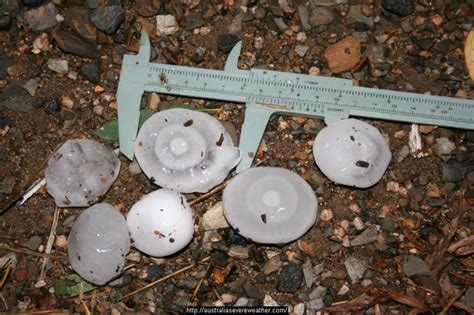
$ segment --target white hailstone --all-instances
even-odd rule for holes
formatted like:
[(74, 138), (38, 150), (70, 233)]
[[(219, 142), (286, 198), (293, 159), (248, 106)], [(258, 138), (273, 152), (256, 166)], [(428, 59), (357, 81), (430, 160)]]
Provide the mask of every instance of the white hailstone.
[(206, 192), (224, 180), (232, 168), (237, 165), (241, 157), (239, 149), (234, 146), (231, 138), (221, 123), (210, 115), (195, 111), (177, 108), (163, 111), (156, 113), (145, 122), (140, 131), (135, 142), (135, 153), (137, 161), (144, 172), (153, 182), (163, 187), (184, 193), (199, 192)]
[(241, 235), (255, 242), (269, 244), (281, 244), (290, 242), (302, 236), (315, 222), (317, 216), (318, 202), (313, 190), (307, 182), (295, 173), (285, 169), (272, 167), (259, 167), (245, 170), (232, 179), (223, 193), (223, 203), (224, 215), (231, 226)]
[(112, 205), (104, 203), (99, 203), (85, 210), (75, 221), (69, 235), (68, 242), (68, 252), (69, 260), (73, 268), (81, 277), (90, 282), (101, 286), (122, 273), (125, 262), (125, 258), (130, 249), (130, 239), (128, 230), (124, 216)]
[(157, 257), (162, 257), (171, 255), (181, 250), (191, 241), (194, 231), (194, 221), (191, 209), (184, 196), (176, 192), (166, 189), (160, 189), (144, 196), (143, 198), (133, 205), (127, 216), (127, 223), (133, 243), (134, 247), (146, 254)]
[(111, 149), (98, 142), (88, 139), (73, 139), (65, 142), (49, 160), (45, 173), (46, 183), (49, 194), (53, 196), (58, 207), (84, 207), (89, 206), (97, 201), (99, 197), (106, 193), (118, 176), (120, 168), (120, 161)]
[(391, 159), (391, 152), (384, 138), (376, 128), (362, 121), (355, 119), (344, 119), (333, 123), (321, 130), (317, 135), (313, 145), (313, 153), (316, 163), (322, 172), (330, 179), (336, 183), (339, 184), (364, 188), (374, 185), (380, 180), (389, 164)]

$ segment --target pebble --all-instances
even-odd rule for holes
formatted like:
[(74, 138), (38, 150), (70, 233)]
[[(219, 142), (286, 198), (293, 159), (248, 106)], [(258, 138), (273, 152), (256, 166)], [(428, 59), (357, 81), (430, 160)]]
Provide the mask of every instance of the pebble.
[(313, 289), (309, 295), (309, 298), (313, 300), (314, 299), (318, 299), (322, 298), (326, 295), (327, 289), (326, 287), (319, 285), (314, 290)]
[(226, 253), (222, 251), (218, 250), (213, 250), (210, 255), (210, 259), (211, 263), (217, 266), (224, 267), (228, 264), (227, 263), (228, 258)]
[(266, 262), (265, 263), (262, 270), (264, 274), (268, 276), (269, 275), (279, 270), (283, 264), (280, 259), (279, 256), (274, 256)]
[(366, 227), (365, 226), (364, 222), (361, 217), (357, 217), (355, 218), (354, 218), (353, 222), (352, 222), (354, 226), (357, 230), (362, 230)]
[(315, 280), (315, 276), (311, 269), (309, 268), (303, 268), (303, 274), (305, 282), (307, 288), (311, 288)]
[(382, 7), (386, 10), (397, 15), (402, 16), (407, 16), (413, 13), (415, 9), (414, 1), (410, 0), (382, 0)]
[(300, 303), (296, 305), (295, 305), (293, 309), (293, 313), (291, 314), (296, 315), (301, 315), (305, 314), (305, 305), (304, 303)]
[(474, 307), (474, 287), (471, 286), (466, 292), (462, 299), (464, 301), (471, 307)]
[(369, 227), (362, 232), (362, 233), (352, 240), (351, 239), (350, 245), (353, 246), (361, 246), (365, 245), (370, 244), (376, 241), (378, 233), (378, 230), (376, 226), (369, 226)]
[(278, 276), (278, 290), (282, 292), (295, 293), (300, 288), (303, 278), (303, 272), (301, 266), (294, 263), (289, 263), (283, 267)]
[(456, 147), (455, 143), (446, 138), (447, 137), (436, 138), (436, 155), (446, 161), (450, 159), (451, 158), (451, 154), (454, 150)]
[(101, 60), (99, 59), (94, 60), (94, 61), (87, 63), (82, 66), (80, 70), (82, 74), (88, 81), (94, 84), (98, 84), (100, 82), (101, 72)]
[(313, 299), (307, 303), (309, 309), (312, 310), (318, 310), (322, 309), (325, 305), (323, 301), (323, 299)]
[(63, 96), (61, 99), (61, 105), (67, 109), (71, 110), (74, 106), (74, 101), (68, 96)]
[(440, 167), (441, 177), (441, 181), (446, 182), (451, 182), (455, 183), (461, 181), (464, 177), (465, 173), (467, 169), (467, 165), (466, 165), (462, 163), (451, 160), (450, 161), (441, 163), (441, 169)]
[(227, 253), (229, 256), (234, 258), (241, 259), (245, 259), (249, 258), (249, 252), (248, 248), (243, 246), (237, 245), (232, 245), (229, 249)]
[(355, 283), (359, 281), (363, 276), (367, 268), (367, 261), (366, 261), (355, 256), (349, 256), (344, 262), (344, 264), (347, 270), (349, 277), (350, 278), (352, 283)]
[(166, 275), (165, 266), (162, 265), (150, 264), (147, 269), (148, 279), (151, 281), (153, 281), (161, 278), (165, 276)]
[(97, 38), (97, 29), (94, 25), (91, 20), (89, 11), (86, 7), (74, 6), (69, 8), (68, 8), (63, 12), (65, 20), (65, 24), (75, 33), (90, 42), (96, 42)]
[(175, 17), (173, 15), (167, 14), (169, 15), (157, 15), (156, 18), (156, 31), (158, 36), (165, 35), (169, 35), (173, 34), (178, 31), (179, 27)]
[(37, 251), (42, 242), (42, 238), (40, 236), (36, 235), (30, 237), (27, 242), (22, 245), (33, 251)]
[(405, 145), (402, 146), (399, 151), (395, 154), (395, 158), (398, 163), (400, 163), (409, 155), (410, 151), (410, 150), (409, 146), (405, 144)]
[(66, 248), (68, 242), (67, 241), (67, 237), (64, 235), (58, 235), (55, 241), (55, 245), (59, 248)]
[(114, 33), (118, 28), (125, 18), (125, 11), (123, 7), (119, 5), (110, 5), (112, 6), (99, 7), (94, 10), (91, 15), (91, 20), (94, 25), (100, 30), (109, 35)]
[(207, 231), (220, 229), (221, 228), (225, 228), (229, 227), (229, 226), (224, 216), (222, 206), (222, 202), (217, 202), (211, 209), (207, 210), (203, 216), (202, 224), (203, 228)]
[(284, 22), (283, 18), (275, 18), (274, 21), (278, 28), (282, 31), (286, 30), (288, 27), (288, 25)]
[(368, 27), (372, 27), (374, 23), (373, 19), (372, 18), (365, 15), (362, 10), (362, 6), (360, 5), (354, 5), (352, 6), (351, 6), (347, 15), (347, 21), (351, 24), (358, 23), (362, 23), (368, 26)]
[(236, 44), (240, 41), (239, 37), (233, 34), (223, 34), (218, 37), (217, 42), (217, 46), (219, 50), (223, 53), (229, 53), (235, 45)]
[(263, 306), (268, 307), (277, 307), (280, 305), (269, 295), (265, 295), (264, 299), (263, 300)]
[(295, 51), (300, 57), (304, 57), (308, 50), (309, 50), (309, 46), (305, 45), (297, 45), (296, 44)]
[(83, 57), (95, 59), (101, 57), (100, 53), (95, 45), (88, 42), (79, 37), (67, 32), (63, 31), (55, 31), (52, 33), (57, 45), (64, 51)]
[(332, 210), (328, 209), (323, 209), (320, 216), (320, 219), (325, 222), (329, 222), (333, 217), (333, 213)]
[(235, 303), (234, 306), (237, 307), (244, 307), (248, 305), (249, 299), (245, 297), (239, 297)]
[(335, 74), (346, 72), (352, 69), (359, 61), (361, 57), (361, 46), (359, 40), (353, 36), (348, 36), (334, 44), (330, 46), (324, 51), (323, 55), (326, 60), (328, 64), (329, 69)]
[(87, 5), (90, 9), (94, 9), (98, 8), (100, 4), (100, 0), (86, 0)]
[(417, 256), (410, 255), (405, 260), (403, 264), (403, 272), (409, 277), (416, 275), (431, 275), (428, 265), (425, 263), (426, 262)]
[(135, 3), (135, 8), (138, 14), (144, 17), (150, 17), (154, 16), (156, 12), (156, 8), (153, 5), (153, 0), (136, 0)]
[(306, 5), (298, 5), (297, 8), (298, 14), (300, 18), (300, 22), (303, 29), (307, 31), (312, 29), (312, 27), (309, 23), (309, 13), (308, 9)]
[(335, 16), (333, 12), (326, 8), (317, 7), (319, 8), (316, 8), (312, 9), (309, 18), (309, 24), (313, 27), (330, 24), (331, 23), (335, 20)]
[(39, 85), (39, 79), (37, 78), (33, 78), (21, 84), (21, 87), (25, 89), (31, 96), (34, 96)]
[(263, 300), (264, 296), (250, 281), (247, 281), (243, 286), (245, 293), (249, 298), (255, 298), (253, 299)]
[(57, 24), (56, 17), (57, 12), (55, 6), (53, 2), (50, 2), (46, 4), (39, 7), (28, 10), (23, 13), (23, 18), (26, 23), (31, 27), (33, 31), (42, 31), (53, 27)]

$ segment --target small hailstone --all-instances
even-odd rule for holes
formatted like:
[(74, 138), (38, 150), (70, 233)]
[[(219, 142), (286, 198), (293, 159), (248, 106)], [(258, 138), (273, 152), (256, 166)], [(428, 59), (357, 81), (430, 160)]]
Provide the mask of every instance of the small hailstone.
[(161, 257), (171, 255), (182, 249), (191, 241), (194, 231), (194, 221), (191, 209), (184, 196), (176, 192), (165, 189), (161, 189), (144, 196), (143, 198), (133, 205), (127, 216), (127, 223), (133, 243), (134, 247), (146, 254), (157, 257)]
[(274, 244), (281, 244), (290, 242), (297, 239), (306, 233), (308, 229), (312, 227), (317, 218), (318, 202), (313, 190), (310, 185), (295, 173), (285, 169), (272, 167), (259, 167), (245, 170), (232, 179), (223, 193), (223, 208), (225, 217), (231, 226), (241, 235), (259, 243)]
[(175, 108), (156, 113), (145, 122), (140, 131), (135, 142), (135, 154), (138, 162), (143, 171), (154, 183), (166, 188), (184, 193), (199, 192), (206, 192), (224, 180), (232, 168), (237, 165), (241, 157), (239, 148), (233, 146), (233, 141), (221, 123), (210, 115), (190, 110)]
[(321, 130), (316, 137), (313, 147), (313, 153), (316, 163), (322, 172), (330, 179), (339, 184), (364, 188), (374, 185), (380, 180), (389, 164), (391, 159), (391, 152), (384, 138), (376, 128), (362, 121), (355, 119), (344, 119), (333, 123)]
[(105, 203), (99, 203), (85, 210), (76, 220), (70, 232), (68, 242), (68, 252), (69, 260), (74, 270), (83, 278), (88, 281), (99, 285), (103, 285), (115, 277), (121, 274), (125, 263), (125, 257), (130, 249), (130, 239), (128, 229), (123, 215), (113, 206)]
[(45, 173), (47, 188), (49, 194), (53, 196), (58, 207), (86, 207), (96, 202), (100, 196), (106, 193), (119, 174), (120, 166), (120, 162), (111, 149), (93, 140), (85, 139), (67, 140), (49, 160)]

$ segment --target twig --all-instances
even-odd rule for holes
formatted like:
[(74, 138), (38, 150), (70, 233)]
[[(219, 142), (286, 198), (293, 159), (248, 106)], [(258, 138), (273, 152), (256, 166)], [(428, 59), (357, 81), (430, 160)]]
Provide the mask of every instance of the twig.
[(193, 293), (191, 299), (191, 303), (195, 299), (198, 293), (200, 288), (201, 288), (202, 284), (207, 277), (209, 276), (211, 268), (212, 268), (212, 264), (209, 264), (208, 269), (207, 269), (205, 274), (200, 280)]
[(2, 300), (5, 306), (5, 310), (8, 310), (8, 304), (7, 304), (5, 299), (3, 295), (3, 294), (0, 293), (0, 297)]
[(457, 294), (456, 293), (453, 297), (449, 302), (439, 314), (440, 315), (446, 315), (448, 311), (455, 302), (463, 295), (466, 290), (466, 288), (462, 289), (464, 290), (460, 290)]
[(205, 200), (212, 195), (224, 189), (227, 185), (229, 181), (230, 180), (227, 180), (225, 181), (210, 191), (189, 202), (190, 207), (191, 206), (199, 203)]
[(467, 304), (463, 302), (457, 301), (453, 303), (453, 307), (454, 306), (461, 309), (465, 310), (468, 314), (474, 314), (474, 308), (471, 307)]
[[(185, 267), (184, 267), (168, 275), (154, 281), (145, 286), (134, 291), (122, 297), (120, 300), (123, 300), (138, 293), (148, 289), (164, 281), (173, 277), (190, 269), (194, 267), (199, 263), (197, 262)], [(211, 258), (209, 256), (200, 261), (200, 263), (202, 263), (207, 261)]]
[[(53, 220), (48, 240), (45, 251), (46, 255), (51, 253), (52, 246), (54, 242), (56, 234), (56, 229), (58, 224), (59, 216), (59, 211), (60, 213), (59, 207), (56, 207), (53, 216)], [(46, 274), (45, 269), (46, 271), (46, 265), (49, 259), (45, 256), (43, 259), (39, 280), (37, 281), (44, 281)]]
[(18, 248), (9, 246), (5, 244), (0, 244), (0, 249), (6, 249), (4, 250), (20, 253), (46, 258), (53, 260), (66, 260), (68, 256), (59, 254), (55, 255), (37, 252), (29, 250), (25, 248)]

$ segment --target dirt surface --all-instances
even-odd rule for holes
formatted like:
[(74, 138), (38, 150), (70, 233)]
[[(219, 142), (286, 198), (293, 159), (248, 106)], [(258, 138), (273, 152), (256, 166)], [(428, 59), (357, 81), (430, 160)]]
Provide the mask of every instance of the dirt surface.
[[(278, 166), (294, 171), (311, 185), (319, 199), (318, 221), (300, 240), (280, 246), (264, 246), (245, 240), (229, 227), (206, 231), (202, 225), (203, 214), (223, 198), (221, 190), (199, 199), (192, 206), (195, 219), (195, 236), (188, 246), (172, 257), (152, 258), (133, 249), (127, 258), (125, 271), (120, 279), (78, 296), (60, 295), (53, 284), (74, 272), (68, 261), (67, 246), (64, 242), (75, 219), (85, 208), (57, 208), (44, 187), (24, 204), (14, 203), (35, 180), (43, 177), (45, 162), (58, 146), (69, 138), (88, 138), (98, 140), (113, 149), (118, 148), (118, 141), (104, 141), (95, 130), (117, 116), (116, 92), (123, 53), (136, 53), (140, 28), (148, 30), (153, 48), (152, 61), (212, 69), (223, 69), (228, 52), (217, 41), (232, 34), (243, 42), (239, 66), (244, 69), (255, 68), (346, 78), (361, 86), (473, 99), (473, 84), (464, 65), (463, 43), (473, 23), (474, 4), (470, 1), (398, 1), (367, 1), (218, 1), (214, 0), (158, 1), (101, 1), (100, 5), (124, 8), (124, 19), (108, 16), (102, 20), (117, 21), (118, 25), (108, 36), (93, 19), (90, 29), (74, 30), (74, 21), (82, 21), (79, 14), (66, 11), (79, 6), (88, 19), (96, 13), (94, 1), (53, 1), (60, 22), (37, 8), (48, 4), (40, 1), (3, 0), (0, 12), (0, 205), (0, 257), (14, 253), (16, 263), (1, 272), (0, 312), (58, 311), (112, 313), (122, 312), (183, 313), (186, 306), (277, 306), (287, 306), (290, 313), (424, 313), (474, 314), (474, 171), (474, 133), (462, 130), (422, 126), (422, 150), (411, 155), (408, 150), (410, 123), (364, 120), (378, 128), (387, 140), (393, 157), (384, 177), (373, 187), (361, 189), (335, 185), (320, 172), (313, 159), (312, 146), (315, 136), (325, 125), (320, 120), (272, 116), (254, 163), (260, 166)], [(112, 204), (124, 214), (145, 194), (158, 189), (142, 172), (132, 173), (131, 161), (120, 155), (121, 168), (119, 177), (101, 201)], [(244, 119), (245, 105), (159, 95), (159, 102), (146, 93), (141, 106), (154, 112), (167, 109), (174, 104), (191, 104), (234, 126), (237, 139)], [(100, 51), (100, 79), (97, 83), (81, 68), (94, 60), (65, 51), (53, 33), (61, 29)], [(335, 76), (324, 56), (324, 50), (349, 35), (354, 36), (361, 46), (361, 57), (340, 65)], [(168, 35), (157, 36), (155, 15), (173, 14), (179, 27)], [(189, 269), (138, 293), (133, 292), (158, 279), (190, 265)], [(45, 254), (56, 210), (60, 214), (50, 253)], [(67, 61), (67, 70), (61, 73), (47, 65), (52, 58)], [(31, 96), (21, 85), (35, 79), (38, 85)], [(291, 293), (281, 289), (281, 281), (296, 282)], [(452, 145), (450, 150), (440, 150), (439, 141), (442, 137)], [(34, 42), (42, 35), (47, 42), (36, 52)], [(53, 25), (44, 29), (31, 24), (33, 20)], [(185, 194), (191, 204), (201, 194)], [(271, 263), (277, 265), (271, 273), (265, 272)], [(24, 19), (26, 10), (35, 18)], [(355, 270), (348, 266), (356, 259)], [(232, 254), (237, 248), (241, 256)]]

